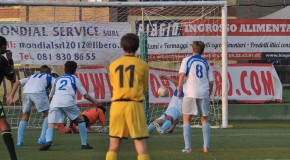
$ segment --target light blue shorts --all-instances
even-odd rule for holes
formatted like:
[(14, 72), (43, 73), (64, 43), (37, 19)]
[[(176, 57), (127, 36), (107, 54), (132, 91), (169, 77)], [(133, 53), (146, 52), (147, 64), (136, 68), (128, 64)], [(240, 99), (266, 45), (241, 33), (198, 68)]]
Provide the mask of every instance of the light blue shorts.
[(80, 114), (81, 116), (81, 112), (79, 108), (75, 105), (67, 107), (54, 107), (49, 109), (48, 119), (48, 123), (63, 123), (64, 121), (64, 114), (66, 114), (71, 120), (75, 120)]
[(164, 113), (163, 115), (156, 119), (161, 120), (166, 120), (166, 115), (168, 115), (172, 117), (173, 118), (173, 122), (179, 121), (182, 115), (180, 113), (177, 108), (175, 108), (171, 107), (173, 108), (168, 108)]
[(38, 112), (42, 112), (49, 109), (49, 101), (47, 96), (46, 93), (24, 93), (23, 96), (23, 113), (28, 113), (30, 112), (33, 105), (35, 105), (36, 108)]
[(200, 98), (184, 97), (182, 108), (182, 113), (185, 114), (191, 115), (208, 116), (209, 114), (209, 98)]

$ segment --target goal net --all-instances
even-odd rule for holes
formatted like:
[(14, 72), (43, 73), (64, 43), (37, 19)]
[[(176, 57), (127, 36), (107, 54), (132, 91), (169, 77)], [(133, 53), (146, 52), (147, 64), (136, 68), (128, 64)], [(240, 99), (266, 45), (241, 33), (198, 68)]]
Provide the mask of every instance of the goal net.
[[(226, 37), (224, 24), (227, 22), (221, 18), (226, 19), (225, 2), (218, 1), (204, 2), (121, 2), (66, 2), (54, 1), (50, 2), (36, 1), (10, 1), (0, 3), (2, 7), (11, 11), (11, 17), (7, 16), (0, 25), (0, 35), (6, 37), (8, 41), (8, 49), (12, 50), (18, 80), (40, 71), (40, 66), (45, 64), (50, 66), (54, 72), (60, 75), (64, 74), (64, 63), (69, 60), (77, 61), (78, 65), (77, 76), (91, 96), (95, 97), (107, 110), (106, 117), (108, 121), (109, 114), (110, 98), (112, 94), (109, 79), (108, 67), (112, 61), (123, 55), (119, 42), (121, 37), (125, 34), (131, 32), (138, 34), (141, 40), (140, 47), (137, 54), (148, 60), (150, 67), (148, 99), (145, 104), (146, 114), (148, 123), (159, 117), (166, 109), (175, 88), (174, 84), (164, 79), (160, 79), (159, 75), (163, 74), (178, 79), (178, 71), (182, 59), (192, 54), (191, 49), (191, 43), (196, 40), (203, 41), (206, 46), (204, 56), (213, 66), (215, 78), (214, 92), (211, 96), (210, 119), (210, 125), (218, 127), (222, 126), (223, 115), (227, 116), (227, 110), (222, 112), (222, 85), (225, 78), (222, 72), (227, 70), (221, 66), (222, 62), (226, 64), (222, 52), (226, 52), (225, 42), (221, 39)], [(12, 127), (18, 127), (22, 111), (22, 89), (20, 88), (14, 99), (15, 103), (11, 106), (6, 106), (6, 98), (10, 95), (11, 86), (10, 82), (6, 81), (1, 85), (1, 100), (4, 104), (7, 116)], [(34, 108), (30, 116), (28, 127), (36, 128), (41, 127), (43, 116)], [(93, 107), (77, 92), (77, 104), (82, 110)], [(157, 90), (161, 85), (169, 89), (171, 95), (167, 97), (158, 97)], [(193, 117), (193, 125), (199, 125), (199, 117)], [(18, 17), (13, 15), (13, 11), (19, 11)]]

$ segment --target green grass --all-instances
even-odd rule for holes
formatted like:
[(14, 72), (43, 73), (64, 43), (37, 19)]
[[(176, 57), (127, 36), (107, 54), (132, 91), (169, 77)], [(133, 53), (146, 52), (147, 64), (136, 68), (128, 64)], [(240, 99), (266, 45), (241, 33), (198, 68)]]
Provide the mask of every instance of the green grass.
[[(193, 152), (190, 154), (184, 154), (179, 151), (184, 147), (183, 140), (182, 129), (177, 127), (174, 133), (161, 136), (155, 133), (149, 136), (148, 143), (151, 160), (257, 160), (290, 159), (290, 121), (234, 121), (229, 123), (235, 127), (231, 129), (211, 129), (211, 152), (206, 154), (202, 152), (202, 138), (201, 129), (192, 129), (193, 137), (192, 135)], [(88, 141), (95, 148), (92, 150), (81, 150), (79, 136), (78, 134), (68, 134), (64, 135), (60, 134), (55, 129), (54, 144), (50, 151), (42, 152), (38, 151), (39, 146), (36, 142), (40, 132), (40, 130), (29, 129), (26, 133), (25, 138), (25, 146), (16, 148), (19, 160), (104, 160), (109, 143), (109, 138), (107, 133), (90, 133)], [(123, 141), (120, 152), (118, 156), (119, 160), (136, 160), (136, 155), (133, 143), (131, 139)], [(9, 160), (8, 153), (5, 147), (2, 138), (0, 144), (0, 150), (1, 160)], [(14, 129), (14, 136), (16, 141), (16, 133)]]

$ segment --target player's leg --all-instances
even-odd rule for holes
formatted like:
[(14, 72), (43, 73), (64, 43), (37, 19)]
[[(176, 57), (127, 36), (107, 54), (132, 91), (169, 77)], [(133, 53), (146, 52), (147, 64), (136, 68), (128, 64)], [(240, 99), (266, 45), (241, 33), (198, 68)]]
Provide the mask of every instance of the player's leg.
[(28, 122), (30, 114), (30, 112), (26, 112), (28, 113), (23, 113), (21, 117), (21, 119), (19, 123), (18, 130), (18, 134), (16, 146), (23, 146), (23, 139), (25, 132)]
[[(145, 114), (142, 103), (138, 102), (131, 102), (127, 104), (125, 114), (127, 126), (129, 131), (129, 135), (134, 139), (135, 148), (138, 154), (138, 160), (150, 160), (147, 148), (146, 139), (149, 135), (147, 130), (146, 127), (146, 121)], [(132, 124), (131, 123), (132, 121), (136, 123)]]
[(64, 114), (63, 113), (62, 108), (61, 108), (53, 107), (55, 108), (50, 108), (48, 116), (48, 127), (45, 134), (46, 143), (42, 144), (39, 149), (40, 151), (44, 151), (49, 150), (50, 146), (51, 147), (53, 139), (53, 133), (55, 125), (55, 124), (60, 123), (64, 122), (63, 121)]
[(205, 99), (200, 99), (198, 103), (199, 103), (200, 108), (201, 112), (200, 110), (201, 117), (202, 127), (203, 139), (204, 143), (203, 150), (204, 152), (208, 152), (209, 151), (210, 135), (210, 125), (208, 121), (209, 109), (209, 98), (203, 98)]
[(185, 96), (182, 107), (183, 117), (183, 132), (185, 147), (182, 151), (182, 152), (189, 153), (192, 151), (191, 148), (191, 115), (195, 112), (194, 109), (195, 111), (196, 102), (194, 98), (186, 97)]
[(151, 133), (153, 132), (155, 128), (156, 128), (156, 129), (158, 133), (161, 132), (161, 127), (159, 126), (163, 124), (165, 119), (165, 115), (163, 113), (161, 116), (152, 122), (151, 122), (147, 128), (148, 132)]
[(47, 127), (48, 129), (48, 110), (42, 112), (44, 117), (45, 117), (42, 124), (42, 129), (41, 132), (39, 140), (38, 138), (38, 142), (39, 144), (43, 144), (47, 141), (45, 139), (47, 138), (45, 138)]
[(18, 129), (18, 133), (16, 146), (22, 146), (23, 144), (23, 139), (28, 122), (29, 118), (32, 105), (32, 100), (31, 102), (30, 97), (31, 95), (29, 94), (23, 94), (23, 113), (21, 117), (21, 119), (19, 123)]
[(148, 132), (151, 133), (154, 131), (155, 127), (153, 124), (154, 123), (150, 123), (147, 127)]
[(47, 116), (48, 116), (49, 105), (49, 101), (47, 96), (46, 93), (34, 93), (36, 94), (31, 94), (31, 98), (30, 96), (31, 101), (35, 104), (36, 107), (38, 112), (42, 112), (43, 116), (44, 116), (44, 120), (43, 120), (41, 133), (39, 138), (38, 141), (39, 144), (44, 144), (46, 142), (45, 137), (46, 131), (48, 127), (48, 120)]
[(106, 154), (106, 160), (117, 160), (117, 153), (118, 153), (121, 142), (121, 139), (116, 137), (110, 137), (110, 143), (108, 152)]
[(125, 110), (127, 106), (127, 102), (112, 102), (110, 109), (109, 126), (110, 127), (109, 131), (110, 141), (110, 145), (108, 151), (106, 155), (106, 160), (116, 160), (119, 149), (121, 143), (121, 139), (124, 138), (128, 138), (129, 134), (128, 130), (128, 126), (126, 124), (126, 119)]
[(167, 130), (171, 127), (173, 119), (173, 117), (169, 115), (166, 115), (166, 120), (163, 124), (161, 128), (161, 130), (163, 133), (163, 134), (167, 132)]
[(182, 151), (182, 152), (189, 153), (191, 152), (191, 125), (190, 123), (191, 115), (185, 114), (183, 116), (183, 130), (184, 142), (185, 146), (183, 150)]
[(87, 142), (87, 136), (86, 123), (85, 123), (83, 115), (81, 113), (80, 109), (75, 105), (73, 106), (63, 108), (63, 110), (67, 116), (71, 119), (72, 119), (73, 123), (76, 123), (74, 124), (78, 125), (79, 133), (81, 141), (81, 148), (84, 149), (93, 149)]
[(150, 160), (148, 153), (147, 145), (146, 140), (147, 139), (134, 139), (135, 148), (138, 155), (137, 159), (140, 160)]
[(9, 153), (11, 160), (17, 160), (17, 158), (14, 145), (13, 139), (10, 126), (6, 119), (6, 117), (2, 103), (0, 101), (0, 125), (3, 139), (6, 146), (9, 152)]
[(175, 108), (171, 107), (167, 109), (165, 113), (165, 121), (162, 126), (161, 129), (162, 132), (164, 133), (168, 132), (167, 131), (171, 126), (173, 122), (177, 117), (177, 110), (176, 112)]

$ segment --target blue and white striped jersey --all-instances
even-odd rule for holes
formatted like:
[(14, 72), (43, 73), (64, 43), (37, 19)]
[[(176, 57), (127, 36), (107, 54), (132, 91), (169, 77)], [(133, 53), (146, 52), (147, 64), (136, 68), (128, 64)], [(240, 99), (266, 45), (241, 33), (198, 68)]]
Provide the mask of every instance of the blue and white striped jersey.
[(19, 80), (21, 84), (21, 86), (25, 86), (24, 87), (23, 93), (44, 93), (46, 92), (46, 88), (53, 85), (53, 77), (51, 75), (44, 73), (37, 73), (39, 74), (34, 74), (26, 78)]
[(62, 76), (61, 76), (56, 79), (49, 96), (52, 97), (53, 97), (51, 103), (50, 102), (50, 107), (68, 107), (76, 104), (76, 93), (77, 89), (81, 94), (81, 95), (85, 95), (87, 93), (80, 81), (76, 76), (70, 74), (66, 74)]
[(209, 83), (210, 81), (214, 81), (213, 72), (208, 62), (198, 54), (195, 54), (195, 55), (184, 58), (182, 61), (179, 73), (186, 73), (185, 82), (183, 86), (183, 91), (185, 95), (185, 97), (200, 98), (208, 98), (209, 96)]
[(172, 97), (168, 106), (168, 108), (176, 108), (179, 112), (180, 116), (182, 113), (182, 106), (184, 94), (185, 93), (181, 92), (180, 97), (181, 98), (177, 97), (177, 89), (175, 89), (174, 94)]

